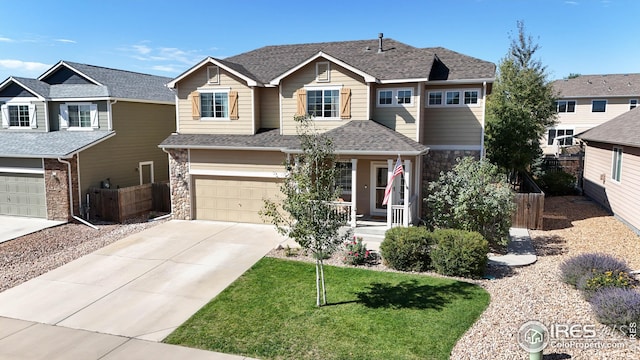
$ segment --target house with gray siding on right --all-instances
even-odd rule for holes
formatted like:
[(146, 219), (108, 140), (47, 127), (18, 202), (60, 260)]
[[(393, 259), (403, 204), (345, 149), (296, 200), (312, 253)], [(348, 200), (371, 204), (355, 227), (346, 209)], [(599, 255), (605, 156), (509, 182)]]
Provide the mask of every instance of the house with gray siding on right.
[(557, 123), (553, 128), (547, 129), (547, 133), (541, 144), (544, 154), (549, 155), (557, 153), (562, 147), (574, 145), (574, 139), (570, 137), (604, 123), (638, 106), (638, 102), (640, 98), (640, 74), (606, 74), (602, 75), (582, 75), (569, 79), (556, 80), (552, 84), (555, 91), (560, 95), (556, 105), (558, 114)]
[(585, 142), (584, 185), (584, 193), (608, 209), (616, 216), (638, 233), (640, 228), (640, 108), (635, 108), (605, 123), (577, 135), (577, 137)]

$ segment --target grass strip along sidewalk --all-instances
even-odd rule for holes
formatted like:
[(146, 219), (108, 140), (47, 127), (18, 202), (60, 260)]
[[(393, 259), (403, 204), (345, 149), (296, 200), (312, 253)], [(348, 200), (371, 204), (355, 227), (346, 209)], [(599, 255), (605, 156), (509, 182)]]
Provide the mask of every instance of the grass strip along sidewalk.
[(319, 308), (315, 307), (315, 269), (313, 264), (272, 258), (263, 258), (251, 269), (169, 336), (164, 342), (179, 345), (266, 359), (447, 359), (455, 343), (476, 320), (489, 303), (489, 294), (477, 285), (443, 278), (360, 269), (325, 266), (329, 305)]

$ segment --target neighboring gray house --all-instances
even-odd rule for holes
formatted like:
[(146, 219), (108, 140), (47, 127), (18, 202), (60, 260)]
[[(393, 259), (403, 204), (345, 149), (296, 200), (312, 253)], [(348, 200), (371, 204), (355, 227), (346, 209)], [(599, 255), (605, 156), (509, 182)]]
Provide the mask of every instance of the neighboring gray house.
[[(387, 226), (407, 225), (420, 217), (423, 184), (452, 166), (457, 158), (465, 155), (480, 157), (484, 149), (485, 100), (495, 76), (495, 64), (442, 48), (417, 48), (392, 39), (383, 39), (380, 33), (379, 39), (268, 46), (224, 59), (206, 58), (169, 83), (176, 91), (177, 133), (168, 137), (159, 145), (170, 154), (170, 168), (173, 217), (181, 219), (203, 219), (260, 223), (263, 198), (277, 198), (284, 170), (282, 165), (284, 158), (297, 154), (295, 116), (311, 114), (315, 128), (332, 138), (340, 161), (340, 184), (343, 192), (336, 204), (354, 227), (358, 218), (386, 219)], [(404, 166), (404, 176), (395, 178), (390, 205), (383, 204), (385, 188), (399, 156)]]
[(175, 130), (175, 95), (165, 85), (170, 79), (162, 77), (65, 61), (60, 61), (37, 79), (10, 77), (0, 84), (0, 214), (43, 218), (65, 221), (81, 213), (88, 188), (101, 185), (108, 180), (112, 187), (123, 187), (168, 179), (168, 158), (156, 145)]
[(586, 143), (585, 150), (584, 177), (584, 190), (585, 194), (607, 208), (638, 232), (640, 228), (640, 109), (636, 108), (613, 119), (582, 133), (576, 136)]

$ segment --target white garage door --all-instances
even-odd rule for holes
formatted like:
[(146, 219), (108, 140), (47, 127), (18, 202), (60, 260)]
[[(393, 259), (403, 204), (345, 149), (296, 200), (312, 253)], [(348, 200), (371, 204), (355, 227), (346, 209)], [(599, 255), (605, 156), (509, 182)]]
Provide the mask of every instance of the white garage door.
[(263, 208), (265, 198), (276, 199), (280, 193), (280, 183), (277, 179), (265, 178), (214, 177), (196, 177), (194, 181), (195, 192), (195, 219), (256, 223), (264, 223), (258, 212)]
[(0, 173), (0, 215), (10, 215), (30, 217), (46, 218), (46, 208), (44, 176), (41, 174), (26, 174)]

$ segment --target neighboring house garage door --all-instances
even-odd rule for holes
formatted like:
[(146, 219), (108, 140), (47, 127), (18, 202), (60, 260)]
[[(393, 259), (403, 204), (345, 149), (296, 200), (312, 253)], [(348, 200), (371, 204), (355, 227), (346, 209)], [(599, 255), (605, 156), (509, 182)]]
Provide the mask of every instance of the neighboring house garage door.
[(265, 178), (221, 177), (196, 177), (194, 181), (195, 192), (195, 219), (254, 223), (264, 223), (258, 212), (263, 208), (264, 198), (275, 199), (280, 193), (280, 183), (277, 179)]
[(0, 215), (11, 215), (31, 217), (46, 218), (46, 203), (44, 177), (42, 174), (28, 174), (0, 173)]

